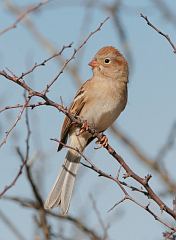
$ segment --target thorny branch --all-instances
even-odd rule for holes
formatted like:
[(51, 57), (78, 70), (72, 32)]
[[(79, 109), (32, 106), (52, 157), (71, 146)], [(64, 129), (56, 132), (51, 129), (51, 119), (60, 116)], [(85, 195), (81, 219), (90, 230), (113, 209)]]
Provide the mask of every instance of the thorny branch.
[[(108, 151), (110, 155), (112, 155), (125, 170), (126, 172), (125, 178), (130, 177), (132, 178), (142, 185), (145, 189), (150, 199), (154, 200), (155, 203), (159, 206), (161, 210), (166, 212), (175, 219), (176, 219), (176, 213), (163, 202), (157, 195), (150, 186), (149, 183), (149, 181), (151, 177), (151, 175), (148, 175), (143, 178), (136, 174), (126, 163), (120, 155), (118, 155), (116, 151), (108, 144), (105, 147), (107, 151)], [(102, 135), (98, 133), (93, 129), (89, 128), (88, 131), (92, 134), (98, 138), (98, 140), (101, 140)], [(120, 183), (118, 183), (118, 184), (124, 193), (125, 193)], [(111, 179), (111, 176), (107, 175), (109, 176), (107, 177)], [(84, 157), (83, 154), (82, 156)]]
[[(79, 149), (75, 148), (63, 143), (60, 141), (56, 139), (50, 139), (52, 140), (62, 144), (66, 148), (74, 150), (80, 154), (80, 156), (90, 165), (85, 164), (81, 162), (82, 165), (89, 168), (98, 173), (98, 175), (109, 179), (116, 183), (120, 188), (124, 194), (124, 197), (111, 208), (110, 208), (109, 212), (121, 203), (127, 200), (129, 200), (133, 202), (145, 210), (154, 217), (155, 221), (156, 220), (168, 228), (175, 233), (176, 232), (176, 228), (169, 224), (164, 221), (159, 217), (149, 208), (149, 204), (145, 206), (146, 205), (143, 205), (137, 201), (131, 196), (129, 194), (125, 189), (124, 186), (128, 186), (124, 184), (120, 181), (118, 177), (113, 177), (113, 176), (108, 174), (100, 169), (89, 159), (81, 152), (80, 153)], [(138, 191), (145, 194), (143, 195), (147, 195), (149, 199), (153, 197), (151, 196), (148, 191), (147, 194), (142, 191)], [(145, 177), (146, 178), (144, 180), (147, 184), (150, 178), (150, 177), (149, 175)], [(123, 178), (126, 178), (126, 175), (124, 175)], [(123, 167), (122, 164), (121, 166)], [(126, 170), (125, 167), (124, 169)], [(163, 210), (165, 209), (160, 209)], [(133, 177), (132, 175), (131, 177)], [(107, 147), (108, 149), (108, 146)], [(128, 175), (128, 172), (127, 173)]]

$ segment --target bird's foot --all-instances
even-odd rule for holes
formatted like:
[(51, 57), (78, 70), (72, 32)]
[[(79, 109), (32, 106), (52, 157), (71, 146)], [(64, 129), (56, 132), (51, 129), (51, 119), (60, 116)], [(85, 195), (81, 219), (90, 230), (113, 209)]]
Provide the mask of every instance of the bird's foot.
[(80, 129), (78, 134), (76, 135), (78, 136), (83, 133), (83, 132), (88, 131), (89, 128), (87, 120), (85, 120), (82, 125)]
[[(97, 147), (99, 148), (104, 147), (106, 148), (108, 145), (108, 138), (106, 137), (107, 136), (102, 134), (102, 137), (98, 140), (95, 142), (98, 144), (100, 144), (100, 147)], [(96, 148), (96, 149), (97, 149), (97, 148)]]

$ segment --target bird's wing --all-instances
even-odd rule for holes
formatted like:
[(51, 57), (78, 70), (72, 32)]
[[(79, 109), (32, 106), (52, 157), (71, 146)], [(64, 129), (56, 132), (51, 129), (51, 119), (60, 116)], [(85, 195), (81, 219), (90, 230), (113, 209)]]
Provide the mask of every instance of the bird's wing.
[[(87, 80), (82, 86), (77, 93), (69, 109), (69, 112), (72, 114), (79, 116), (80, 113), (85, 104), (86, 100), (86, 94), (85, 88), (87, 84), (88, 84), (90, 80)], [(67, 142), (68, 134), (72, 125), (72, 123), (69, 117), (66, 116), (63, 123), (61, 133), (60, 141), (65, 144)], [(60, 142), (58, 149), (59, 152), (62, 148), (63, 146)]]

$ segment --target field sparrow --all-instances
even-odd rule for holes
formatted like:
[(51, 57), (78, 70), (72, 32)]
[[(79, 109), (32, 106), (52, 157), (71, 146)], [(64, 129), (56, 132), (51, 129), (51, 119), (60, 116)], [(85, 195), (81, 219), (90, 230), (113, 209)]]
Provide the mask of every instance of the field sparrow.
[[(127, 62), (123, 56), (118, 50), (111, 46), (107, 46), (100, 49), (89, 64), (92, 68), (93, 73), (93, 77), (84, 83), (77, 93), (70, 107), (70, 112), (79, 116), (83, 120), (87, 121), (88, 125), (94, 128), (99, 132), (105, 131), (116, 119), (125, 108), (127, 101), (128, 66)], [(60, 206), (63, 214), (67, 213), (69, 208), (71, 197), (73, 191), (76, 175), (79, 167), (80, 157), (79, 153), (74, 150), (69, 149), (66, 155), (64, 163), (53, 187), (45, 203), (44, 207), (47, 209)], [(80, 134), (80, 128), (72, 124), (69, 118), (65, 117), (61, 132), (61, 142), (66, 143), (69, 135), (70, 146), (77, 149), (82, 153), (85, 148), (94, 138), (91, 134), (85, 131)], [(62, 149), (63, 145), (59, 144), (58, 150)]]

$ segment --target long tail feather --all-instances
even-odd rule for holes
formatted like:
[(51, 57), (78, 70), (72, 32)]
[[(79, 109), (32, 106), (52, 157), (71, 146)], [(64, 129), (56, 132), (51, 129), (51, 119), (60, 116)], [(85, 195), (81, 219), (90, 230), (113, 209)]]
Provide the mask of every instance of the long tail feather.
[(62, 188), (66, 174), (66, 170), (68, 167), (69, 163), (66, 158), (63, 166), (57, 177), (57, 178), (48, 196), (47, 200), (46, 200), (44, 205), (45, 209), (49, 209), (54, 207), (58, 205), (60, 201), (61, 191), (62, 193)]
[[(45, 209), (48, 209), (60, 206), (61, 210), (64, 215), (67, 214), (70, 204), (72, 194), (76, 177), (77, 172), (79, 167), (79, 163), (81, 158), (79, 154), (74, 150), (70, 149), (67, 153), (65, 160), (60, 173), (59, 174), (49, 195), (44, 205)], [(77, 136), (74, 136), (71, 141), (71, 146), (79, 147), (79, 148), (82, 152), (86, 144), (85, 139), (80, 145), (80, 138), (79, 140)]]

